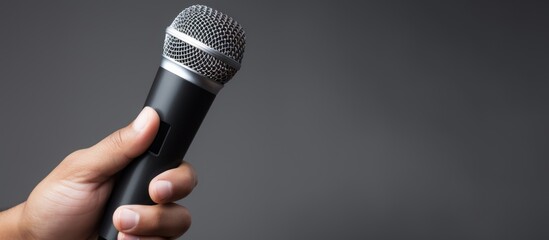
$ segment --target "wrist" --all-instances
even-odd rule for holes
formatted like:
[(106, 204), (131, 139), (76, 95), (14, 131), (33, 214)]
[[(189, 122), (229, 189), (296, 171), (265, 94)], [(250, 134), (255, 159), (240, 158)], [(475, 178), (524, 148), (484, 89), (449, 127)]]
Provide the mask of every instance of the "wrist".
[(24, 202), (10, 209), (0, 212), (0, 226), (2, 226), (0, 229), (0, 239), (10, 239), (19, 240), (28, 239), (25, 233), (25, 229), (22, 224), (21, 218), (24, 206)]

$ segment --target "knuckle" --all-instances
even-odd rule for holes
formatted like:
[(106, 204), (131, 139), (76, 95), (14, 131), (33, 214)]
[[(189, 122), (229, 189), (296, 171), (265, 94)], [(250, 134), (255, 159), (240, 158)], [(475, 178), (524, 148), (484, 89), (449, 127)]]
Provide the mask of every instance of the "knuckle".
[(155, 209), (150, 216), (150, 227), (153, 229), (160, 229), (163, 225), (163, 219), (164, 221), (163, 214), (164, 216), (162, 208), (155, 208)]
[(65, 159), (68, 161), (76, 161), (74, 160), (79, 159), (84, 155), (85, 149), (81, 149), (77, 150), (69, 154)]
[(191, 218), (190, 213), (188, 209), (175, 203), (165, 204), (162, 208), (158, 209), (156, 216), (151, 216), (156, 225), (152, 226), (153, 231), (160, 231), (165, 233), (170, 236), (177, 237), (183, 234), (190, 228), (191, 222)]
[(191, 174), (186, 174), (182, 176), (183, 180), (182, 184), (183, 188), (183, 192), (185, 195), (190, 193), (193, 189), (195, 185), (195, 181), (193, 175)]
[(112, 134), (111, 137), (108, 138), (108, 143), (110, 146), (111, 147), (115, 149), (123, 149), (124, 143), (123, 137), (122, 130), (118, 130)]
[(182, 179), (183, 188), (184, 192), (189, 193), (196, 187), (198, 183), (198, 179), (196, 174), (194, 170), (188, 163), (184, 163), (183, 171), (180, 175)]
[(80, 173), (79, 169), (82, 169), (82, 163), (81, 159), (84, 158), (85, 154), (85, 150), (76, 150), (65, 157), (65, 158), (56, 169), (62, 169), (62, 172), (61, 170), (63, 176), (70, 176), (74, 174), (75, 173)]
[(179, 209), (178, 214), (178, 221), (173, 222), (174, 232), (176, 236), (179, 236), (183, 234), (190, 228), (192, 220), (190, 213), (188, 209), (182, 206), (176, 205)]
[(183, 219), (180, 223), (180, 228), (181, 234), (185, 233), (190, 227), (192, 222), (192, 218), (190, 213), (188, 209), (183, 207)]

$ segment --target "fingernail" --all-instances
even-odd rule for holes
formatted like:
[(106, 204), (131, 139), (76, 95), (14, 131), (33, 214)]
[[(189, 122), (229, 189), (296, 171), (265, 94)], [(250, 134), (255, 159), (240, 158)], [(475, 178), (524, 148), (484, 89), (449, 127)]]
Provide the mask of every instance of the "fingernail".
[(149, 116), (146, 112), (146, 108), (144, 108), (133, 122), (132, 127), (135, 129), (133, 130), (139, 131), (143, 129), (146, 125), (149, 120)]
[(135, 236), (129, 235), (119, 232), (117, 239), (120, 240), (139, 240), (139, 238)]
[(139, 220), (139, 215), (135, 212), (131, 210), (124, 208), (120, 211), (119, 215), (121, 228), (120, 230), (128, 230), (134, 228), (137, 224)]
[(158, 198), (161, 200), (169, 199), (172, 195), (172, 186), (171, 182), (163, 180), (158, 180), (160, 181), (156, 181), (155, 186), (155, 190)]

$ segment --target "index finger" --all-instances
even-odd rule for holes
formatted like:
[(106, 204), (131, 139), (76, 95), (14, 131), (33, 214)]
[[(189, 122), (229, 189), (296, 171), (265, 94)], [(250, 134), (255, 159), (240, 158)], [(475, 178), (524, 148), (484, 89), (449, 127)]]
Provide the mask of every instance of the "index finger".
[(159, 204), (173, 202), (179, 200), (190, 194), (197, 184), (197, 177), (195, 172), (191, 165), (186, 162), (182, 162), (177, 168), (171, 169), (160, 174), (152, 180), (149, 186), (149, 195), (153, 201)]

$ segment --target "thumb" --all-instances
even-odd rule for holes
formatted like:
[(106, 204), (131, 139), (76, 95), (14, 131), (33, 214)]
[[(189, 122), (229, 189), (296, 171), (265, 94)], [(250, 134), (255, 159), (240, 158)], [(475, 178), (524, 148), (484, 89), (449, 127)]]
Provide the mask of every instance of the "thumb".
[(149, 107), (145, 107), (134, 121), (127, 126), (114, 132), (93, 146), (89, 148), (77, 151), (67, 157), (56, 170), (63, 173), (65, 179), (70, 178), (76, 179), (80, 182), (101, 182), (105, 181), (122, 169), (136, 157), (145, 152), (154, 139), (159, 125), (159, 117), (155, 111)]

